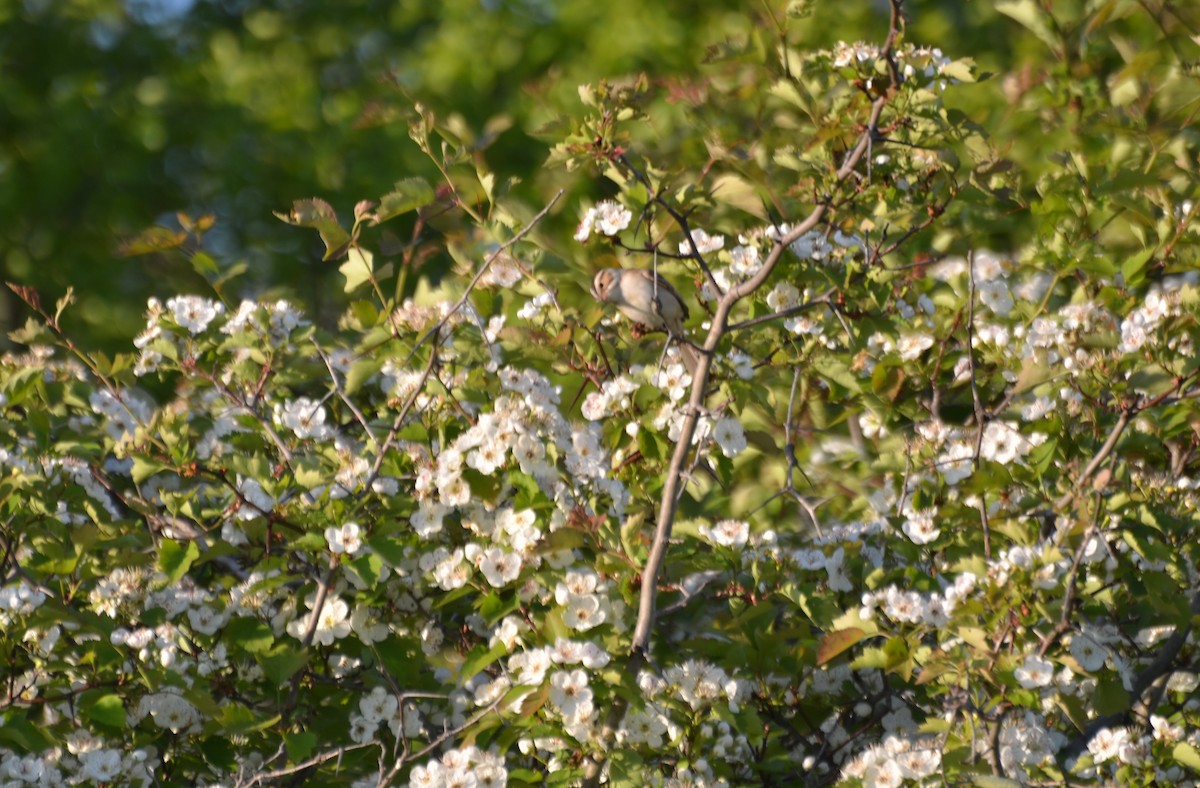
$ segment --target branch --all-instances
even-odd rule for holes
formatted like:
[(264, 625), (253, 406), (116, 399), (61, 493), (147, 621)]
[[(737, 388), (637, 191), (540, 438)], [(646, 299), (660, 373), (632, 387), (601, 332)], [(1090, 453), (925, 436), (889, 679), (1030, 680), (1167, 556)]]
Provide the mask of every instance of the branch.
[[(1074, 605), (1079, 567), (1087, 547), (1093, 535), (1099, 533), (1094, 525), (1084, 533), (1083, 538), (1076, 550), (1068, 576), (1067, 588), (1063, 603), (1063, 610), (1059, 621), (1055, 628), (1044, 637), (1037, 652), (1038, 658), (1043, 658), (1053, 644), (1070, 629), (1070, 616)], [(1100, 515), (1097, 508), (1097, 517)]]
[(360, 499), (367, 495), (382, 469), (382, 465), (389, 450), (394, 443), (399, 432), (412, 407), (425, 386), (438, 358), (436, 341), (432, 348), (429, 360), (409, 397), (397, 414), (386, 438), (380, 448), (371, 471), (364, 481), (362, 491), (357, 495)]
[(1143, 726), (1156, 704), (1155, 696), (1160, 695), (1155, 689), (1161, 679), (1174, 669), (1174, 662), (1191, 633), (1192, 619), (1200, 615), (1200, 591), (1192, 597), (1189, 617), (1162, 646), (1156, 659), (1134, 678), (1131, 694), (1134, 702), (1129, 711), (1110, 714), (1092, 721), (1060, 751), (1060, 763), (1066, 763), (1078, 757), (1087, 747), (1094, 736), (1102, 730), (1124, 722), (1131, 713), (1141, 718), (1136, 721)]
[(353, 414), (368, 436), (373, 444), (378, 448), (379, 442), (362, 412), (346, 394), (339, 381), (331, 360), (314, 337), (312, 343), (318, 354), (327, 367), (335, 391), (341, 400)]
[[(1124, 431), (1130, 422), (1132, 415), (1128, 409), (1123, 409), (1116, 423), (1102, 446), (1086, 467), (1075, 483), (1074, 488), (1080, 489), (1097, 469), (1111, 454)], [(1061, 509), (1069, 503), (1073, 490), (1070, 490), (1055, 501), (1055, 509)]]
[[(329, 586), (333, 578), (333, 574), (336, 569), (338, 561), (336, 555), (331, 557), (330, 565), (323, 578), (318, 579), (318, 588), (307, 627), (301, 642), (301, 650), (307, 650), (311, 645), (320, 621), (320, 617), (328, 595)], [(294, 708), (298, 697), (301, 681), (304, 675), (304, 671), (297, 671), (293, 679), (286, 708), (290, 709)]]
[[(967, 343), (966, 347), (972, 399), (977, 432), (973, 455), (973, 468), (978, 471), (987, 416), (979, 393), (973, 347), (974, 333), (974, 306), (976, 289), (974, 255), (972, 250), (967, 257), (969, 291), (968, 296)], [(980, 494), (978, 508), (980, 513), (983, 532), (984, 557), (990, 561), (991, 557), (990, 528), (987, 513), (986, 497)]]
[(456, 314), (465, 304), (476, 286), (495, 260), (510, 247), (519, 241), (533, 229), (547, 214), (562, 196), (565, 190), (560, 189), (542, 209), (520, 230), (490, 253), (467, 287), (462, 295), (440, 320), (419, 339), (410, 351), (402, 366), (407, 367), (420, 347), (443, 328), (452, 316)]
[[(654, 624), (657, 586), (671, 536), (682, 476), (703, 405), (714, 352), (726, 333), (730, 313), (738, 302), (755, 291), (765, 283), (789, 246), (815, 227), (825, 215), (832, 201), (832, 195), (827, 195), (805, 219), (780, 238), (756, 274), (730, 290), (720, 299), (694, 373), (687, 411), (665, 481), (653, 543), (642, 574), (638, 616), (631, 644), (630, 671), (640, 666), (649, 649)], [(878, 132), (879, 120), (891, 94), (886, 94), (873, 101), (865, 130), (834, 176), (835, 185), (843, 183), (860, 163)], [(884, 51), (889, 58), (899, 30), (901, 0), (892, 0), (892, 21)]]
[(283, 777), (292, 776), (316, 766), (334, 759), (340, 759), (346, 753), (371, 747), (383, 747), (380, 741), (371, 741), (366, 743), (344, 746), (312, 757), (307, 760), (292, 766), (267, 772), (262, 772), (253, 776), (249, 780), (235, 782), (236, 788), (250, 788), (257, 784), (275, 781)]

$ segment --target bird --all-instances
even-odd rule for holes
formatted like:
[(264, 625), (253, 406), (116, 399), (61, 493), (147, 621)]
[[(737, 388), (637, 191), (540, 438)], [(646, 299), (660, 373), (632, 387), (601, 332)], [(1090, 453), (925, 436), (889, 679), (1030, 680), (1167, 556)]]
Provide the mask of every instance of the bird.
[(683, 362), (689, 373), (694, 372), (699, 359), (699, 351), (685, 339), (684, 321), (689, 317), (688, 307), (678, 292), (666, 279), (651, 271), (639, 269), (606, 268), (599, 271), (594, 278), (591, 293), (599, 302), (614, 305), (625, 317), (647, 330), (662, 330), (678, 341)]

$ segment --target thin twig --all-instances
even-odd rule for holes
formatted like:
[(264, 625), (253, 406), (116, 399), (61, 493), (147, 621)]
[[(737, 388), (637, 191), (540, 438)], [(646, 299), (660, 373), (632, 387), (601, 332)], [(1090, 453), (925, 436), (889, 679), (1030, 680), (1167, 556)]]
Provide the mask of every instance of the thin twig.
[(245, 781), (239, 781), (234, 784), (239, 788), (250, 788), (261, 783), (272, 782), (284, 777), (292, 776), (332, 760), (341, 758), (347, 753), (371, 747), (382, 747), (382, 743), (378, 740), (369, 742), (339, 747), (333, 750), (319, 754), (295, 765), (280, 769), (256, 774)]
[(327, 367), (336, 394), (352, 413), (378, 450), (379, 442), (362, 412), (346, 394), (338, 379), (336, 371), (329, 357), (314, 338), (312, 343), (318, 354)]
[(414, 344), (402, 366), (407, 367), (421, 346), (440, 331), (450, 319), (454, 315), (462, 308), (483, 276), (487, 272), (494, 261), (510, 247), (518, 242), (540, 222), (563, 195), (565, 190), (560, 189), (540, 211), (520, 230), (490, 253), (474, 276), (464, 292), (447, 313)]

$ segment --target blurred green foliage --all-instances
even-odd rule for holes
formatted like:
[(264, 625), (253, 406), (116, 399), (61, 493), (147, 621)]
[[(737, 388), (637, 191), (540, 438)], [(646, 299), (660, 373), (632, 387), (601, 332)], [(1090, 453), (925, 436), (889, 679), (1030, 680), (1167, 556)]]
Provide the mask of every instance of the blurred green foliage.
[[(650, 76), (660, 117), (673, 119), (660, 132), (694, 140), (685, 105), (706, 98), (695, 61), (777, 46), (780, 16), (787, 11), (812, 14), (796, 45), (827, 45), (836, 40), (875, 39), (886, 29), (885, 4), (864, 0), (759, 4), (754, 22), (738, 0), (644, 2), (640, 0), (448, 0), (441, 2), (346, 0), (335, 5), (308, 0), (268, 3), (249, 0), (8, 0), (0, 4), (0, 257), (4, 277), (55, 296), (74, 285), (80, 302), (71, 314), (95, 346), (123, 346), (142, 324), (146, 296), (211, 290), (205, 282), (236, 265), (245, 272), (227, 287), (229, 296), (276, 294), (296, 300), (320, 320), (331, 321), (342, 305), (321, 245), (273, 218), (296, 199), (319, 195), (347, 221), (355, 200), (386, 194), (397, 180), (416, 175), (437, 181), (437, 173), (409, 138), (413, 102), (480, 134), (475, 147), (498, 178), (517, 177), (519, 195), (535, 208), (569, 180), (541, 168), (559, 116), (578, 111), (578, 85), (640, 72)], [(1186, 62), (1199, 62), (1200, 13), (1191, 4), (1082, 0), (1055, 3), (1051, 22), (1033, 0), (999, 3), (928, 0), (910, 4), (910, 40), (942, 46), (950, 57), (974, 57), (983, 73), (1003, 74), (959, 108), (983, 127), (1021, 171), (1035, 177), (1049, 157), (1077, 137), (1084, 145), (1107, 145), (1105, 127), (1062, 122), (1088, 91), (1123, 90), (1126, 102), (1146, 103), (1146, 123), (1190, 124), (1195, 90), (1141, 90), (1161, 78), (1163, 50)], [(198, 266), (181, 254), (122, 256), (119, 244), (153, 223), (178, 228), (177, 212), (217, 218), (202, 242), (208, 257)], [(1022, 200), (1015, 199), (1009, 221), (993, 224), (990, 244), (1009, 248), (1024, 239)], [(1023, 93), (1044, 85), (1055, 91), (1064, 114), (1020, 112)], [(1094, 37), (1081, 20), (1094, 20), (1097, 6), (1105, 13), (1106, 35)], [(571, 200), (557, 209), (564, 232), (578, 220)], [(10, 300), (1, 318), (10, 327), (24, 319)], [(572, 190), (589, 187), (585, 179), (569, 179)], [(436, 278), (446, 265), (425, 271)]]

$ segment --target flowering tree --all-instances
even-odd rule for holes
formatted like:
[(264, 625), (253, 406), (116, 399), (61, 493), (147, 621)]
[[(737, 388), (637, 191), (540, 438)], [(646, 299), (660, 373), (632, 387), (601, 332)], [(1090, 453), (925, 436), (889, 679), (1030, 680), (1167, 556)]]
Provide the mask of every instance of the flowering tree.
[[(318, 330), (293, 305), (184, 295), (152, 302), (135, 353), (108, 359), (82, 350), (60, 325), (69, 295), (49, 309), (30, 288), (11, 286), (37, 315), (14, 338), (30, 350), (4, 359), (2, 448), (0, 773), (8, 783), (265, 784), (300, 778), (354, 785), (937, 783), (1182, 782), (1200, 772), (1195, 621), (1200, 612), (1194, 520), (1200, 295), (1190, 268), (1200, 244), (1193, 203), (1197, 142), (1169, 120), (1197, 94), (1175, 52), (1118, 72), (1109, 67), (1133, 10), (1102, 9), (1056, 20), (1031, 2), (1003, 4), (1059, 57), (1047, 73), (1004, 80), (1012, 105), (1058, 154), (1023, 168), (953, 101), (982, 87), (972, 63), (908, 41), (899, 0), (879, 41), (804, 52), (789, 43), (807, 4), (766, 20), (778, 34), (773, 48), (728, 42), (712, 50), (707, 80), (669, 86), (687, 104), (688, 124), (662, 121), (648, 79), (582, 87), (584, 111), (556, 141), (548, 163), (610, 183), (613, 199), (566, 208), (560, 193), (533, 209), (510, 196), (461, 129), (418, 107), (410, 134), (446, 177), (437, 188), (410, 177), (377, 202), (360, 202), (348, 228), (322, 200), (299, 201), (281, 219), (318, 230), (354, 299), (335, 331)], [(623, 321), (585, 294), (594, 270), (611, 265), (656, 270), (690, 303), (690, 337), (669, 337)], [(1030, 217), (1021, 246), (994, 254), (977, 243), (1016, 212)], [(439, 285), (409, 279), (429, 254), (450, 255), (464, 275)], [(376, 226), (415, 215), (412, 241), (388, 253)], [(430, 221), (456, 208), (467, 227), (430, 241)], [(681, 341), (700, 359), (690, 374), (680, 361)], [(552, 220), (579, 212), (574, 237)]]

